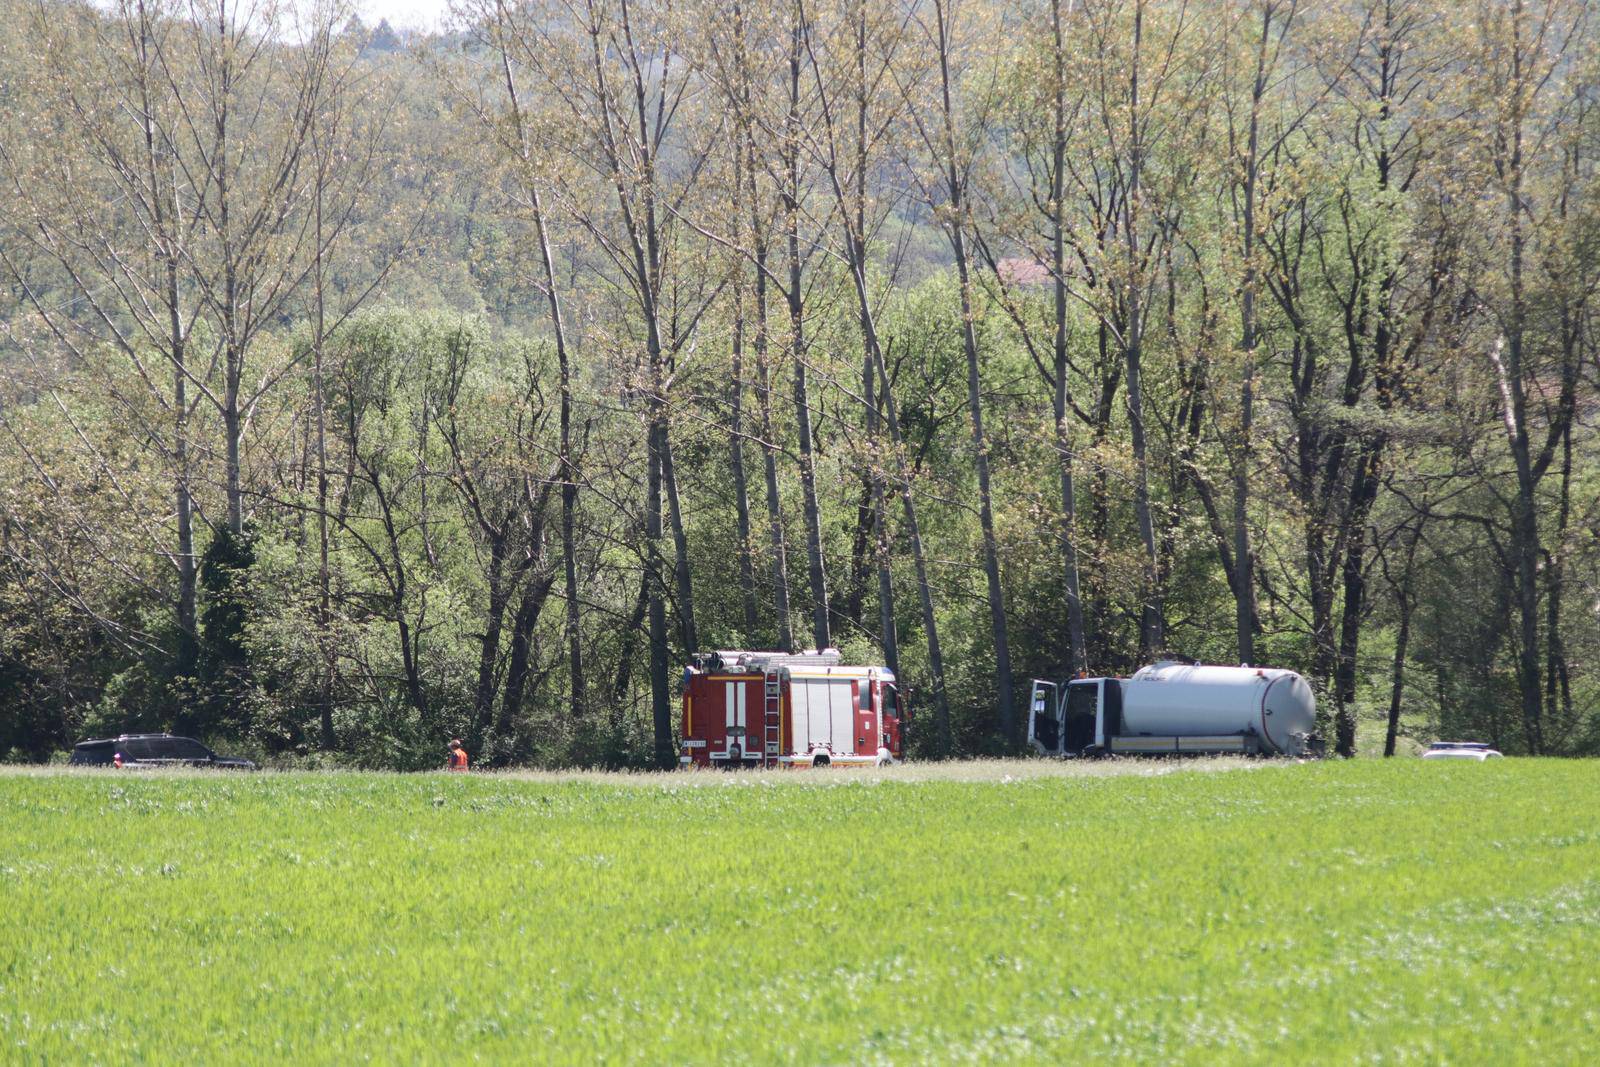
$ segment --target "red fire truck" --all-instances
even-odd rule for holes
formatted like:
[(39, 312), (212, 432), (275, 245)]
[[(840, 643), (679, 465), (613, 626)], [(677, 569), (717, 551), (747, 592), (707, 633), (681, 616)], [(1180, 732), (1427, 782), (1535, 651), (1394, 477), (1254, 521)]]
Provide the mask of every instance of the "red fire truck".
[(794, 654), (757, 651), (722, 651), (696, 656), (684, 672), (681, 766), (732, 767), (875, 765), (900, 759), (902, 724), (906, 719), (893, 672), (882, 666), (844, 666), (836, 649)]

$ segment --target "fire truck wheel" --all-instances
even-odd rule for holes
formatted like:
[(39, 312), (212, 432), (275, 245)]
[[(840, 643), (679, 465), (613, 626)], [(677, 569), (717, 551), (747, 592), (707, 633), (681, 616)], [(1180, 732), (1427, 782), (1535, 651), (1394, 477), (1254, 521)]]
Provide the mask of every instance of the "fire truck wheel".
[(818, 753), (813, 759), (812, 767), (825, 767), (829, 766), (831, 761), (827, 755)]

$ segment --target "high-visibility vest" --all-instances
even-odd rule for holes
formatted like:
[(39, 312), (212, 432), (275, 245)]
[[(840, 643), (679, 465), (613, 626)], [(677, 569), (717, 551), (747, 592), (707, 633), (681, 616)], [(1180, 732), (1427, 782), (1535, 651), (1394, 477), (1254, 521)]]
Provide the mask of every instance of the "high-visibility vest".
[(453, 771), (466, 771), (468, 768), (468, 755), (464, 749), (458, 748), (451, 751), (449, 759), (449, 768)]

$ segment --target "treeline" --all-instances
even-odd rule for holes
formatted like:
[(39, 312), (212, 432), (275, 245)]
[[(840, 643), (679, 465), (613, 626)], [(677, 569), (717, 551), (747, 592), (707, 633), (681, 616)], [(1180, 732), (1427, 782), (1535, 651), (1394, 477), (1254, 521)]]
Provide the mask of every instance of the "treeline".
[(0, 757), (42, 759), (84, 735), (167, 727), (285, 758), (407, 768), (436, 765), (451, 734), (486, 764), (673, 765), (678, 673), (689, 652), (721, 647), (828, 647), (893, 667), (911, 686), (919, 756), (1020, 750), (1030, 676), (1130, 671), (1162, 653), (1302, 668), (1318, 687), (1326, 740), (1340, 754), (1402, 750), (1408, 738), (1478, 737), (1517, 754), (1600, 752), (1600, 485), (1595, 478), (1600, 364), (1600, 25), (1583, 0), (1027, 0), (621, 3), (610, 0), (461, 0), (454, 31), (397, 51), (340, 9), (214, 0), (0, 0), (0, 284)]

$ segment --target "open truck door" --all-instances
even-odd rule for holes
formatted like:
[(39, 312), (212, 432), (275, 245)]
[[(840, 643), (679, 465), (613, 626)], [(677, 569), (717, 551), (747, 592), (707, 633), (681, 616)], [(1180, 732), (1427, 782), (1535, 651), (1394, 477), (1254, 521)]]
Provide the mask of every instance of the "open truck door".
[(1062, 753), (1062, 724), (1061, 687), (1056, 683), (1034, 678), (1028, 732), (1028, 740), (1031, 746), (1042, 755), (1059, 757)]
[[(1107, 737), (1115, 735), (1120, 728), (1120, 682), (1111, 678), (1075, 679), (1067, 684), (1059, 716), (1061, 731), (1061, 750), (1063, 755), (1080, 755), (1105, 748)], [(1114, 704), (1116, 712), (1114, 722), (1105, 713), (1108, 706)]]
[(1120, 683), (1115, 679), (1073, 679), (1063, 684), (1034, 679), (1027, 740), (1040, 755), (1060, 757), (1077, 756), (1105, 749), (1106, 737), (1115, 734), (1120, 727)]

